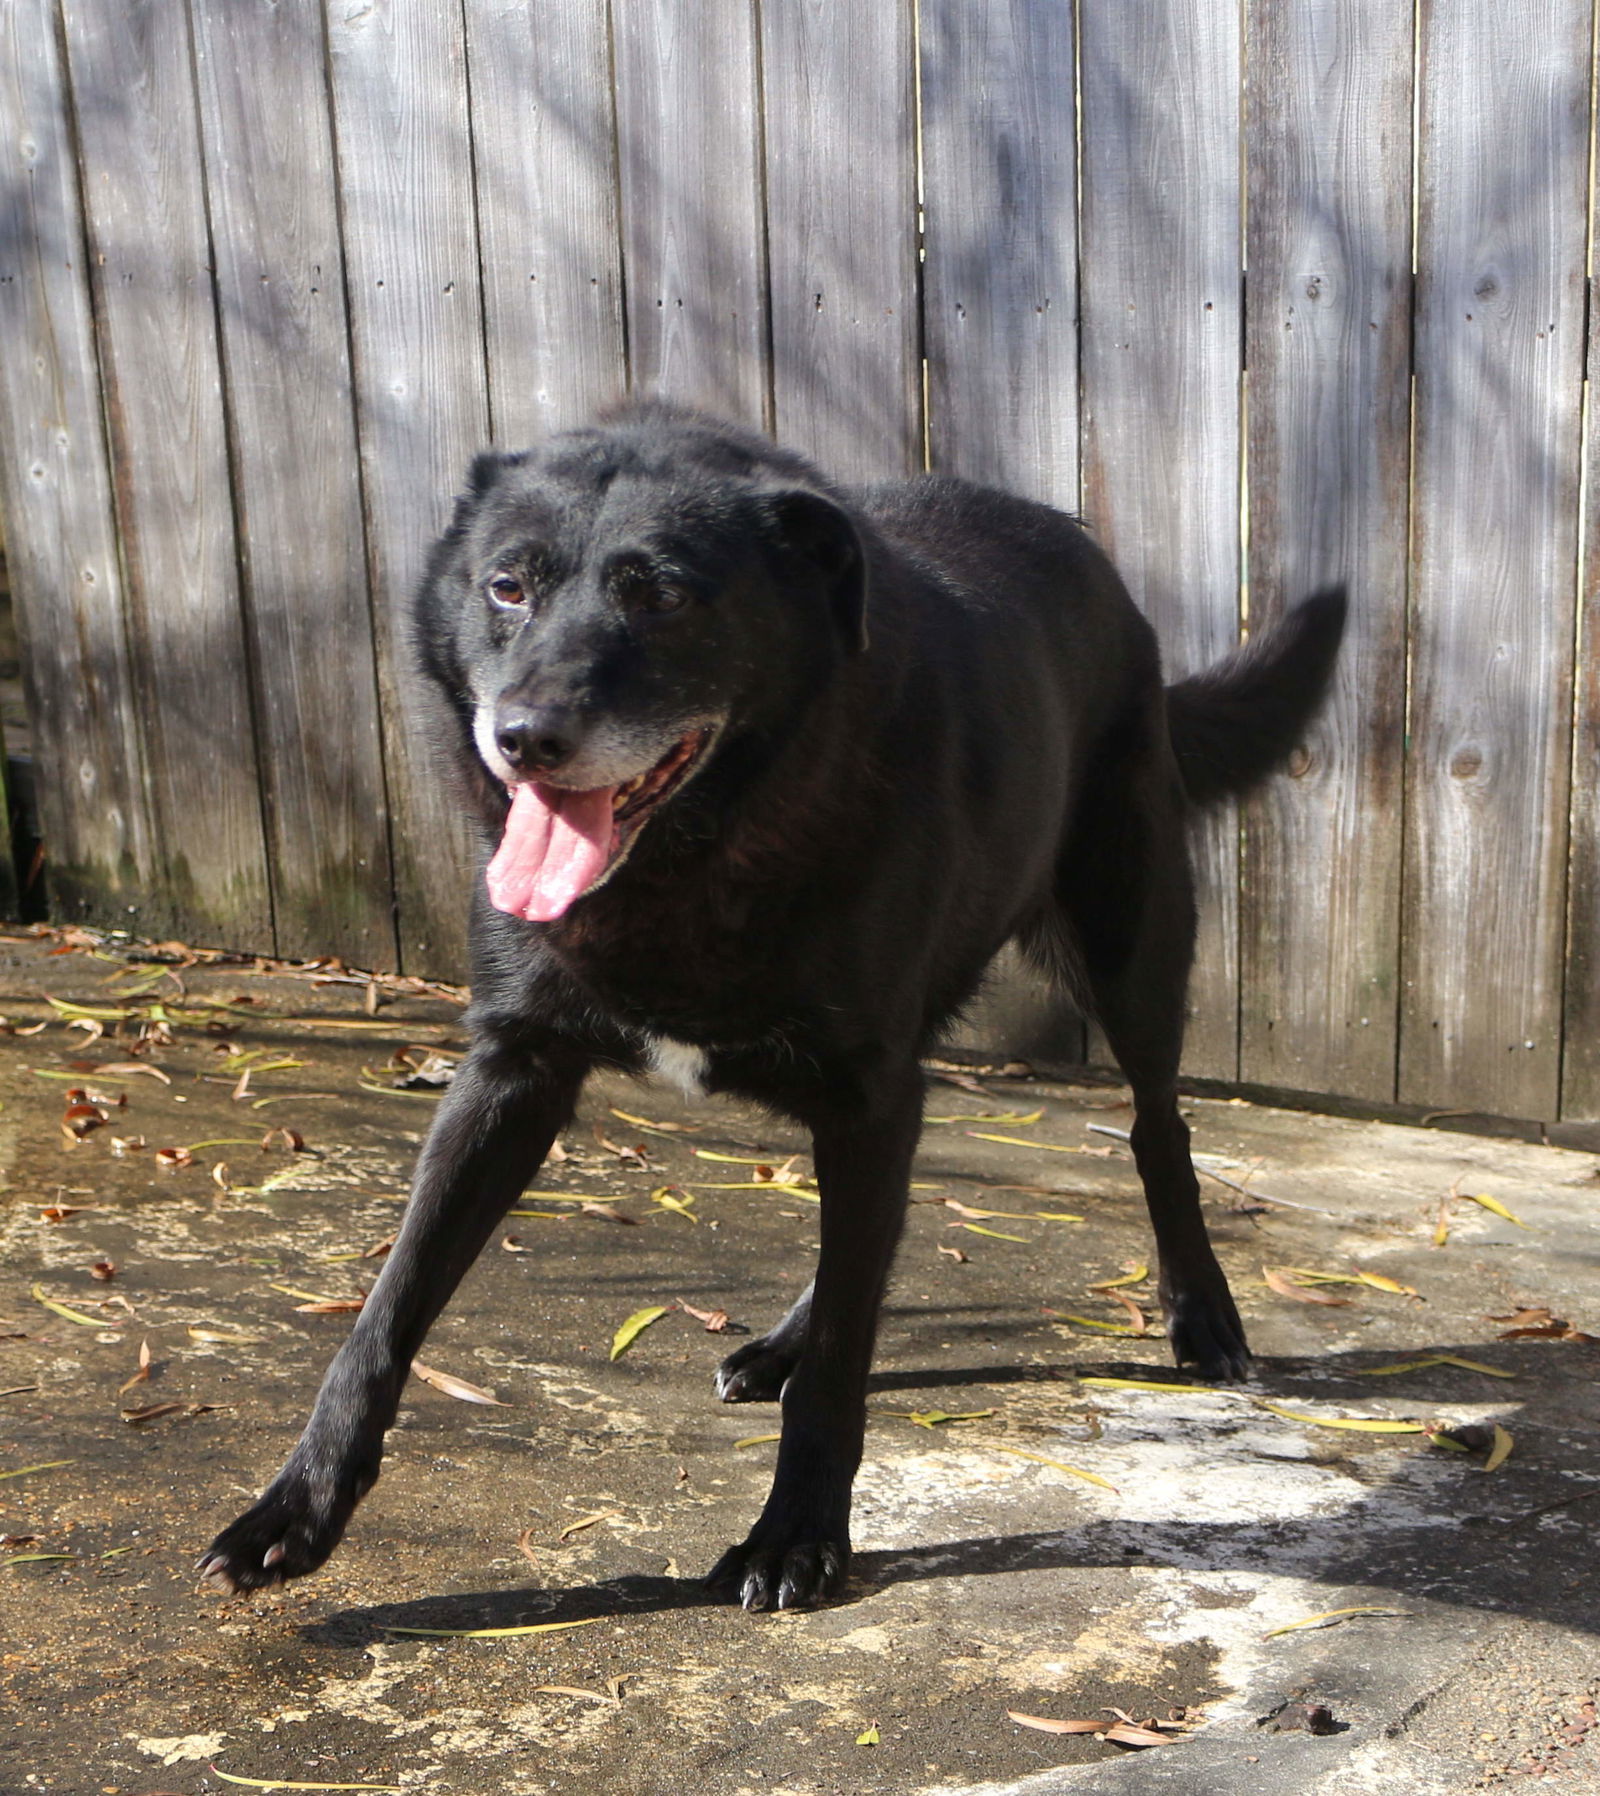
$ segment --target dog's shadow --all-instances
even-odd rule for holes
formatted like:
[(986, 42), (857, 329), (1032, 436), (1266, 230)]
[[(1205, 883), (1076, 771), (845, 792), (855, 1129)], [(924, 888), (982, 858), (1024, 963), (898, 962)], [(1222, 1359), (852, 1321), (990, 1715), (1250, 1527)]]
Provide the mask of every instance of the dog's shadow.
[[(1289, 1577), (1336, 1587), (1353, 1586), (1551, 1622), (1588, 1634), (1598, 1632), (1585, 1544), (1600, 1514), (1600, 1448), (1585, 1436), (1581, 1448), (1568, 1438), (1559, 1467), (1524, 1463), (1520, 1475), (1482, 1477), (1479, 1462), (1443, 1453), (1425, 1462), (1439, 1476), (1454, 1462), (1463, 1474), (1445, 1490), (1434, 1481), (1420, 1488), (1409, 1457), (1342, 1511), (1220, 1521), (1172, 1517), (1065, 1521), (1062, 1528), (989, 1535), (856, 1552), (843, 1605), (863, 1605), (883, 1590), (920, 1581), (1137, 1566)], [(728, 1605), (694, 1578), (625, 1574), (594, 1584), (468, 1592), (334, 1612), (302, 1630), (308, 1641), (345, 1647), (467, 1630), (537, 1628)], [(1333, 1360), (1258, 1362), (1258, 1384), (1293, 1402), (1334, 1399), (1349, 1406), (1373, 1402), (1373, 1387), (1359, 1376), (1375, 1356), (1357, 1352)], [(875, 1392), (1050, 1380), (1047, 1369), (984, 1367), (926, 1374), (893, 1371), (874, 1376)], [(1497, 1357), (1526, 1361), (1530, 1407), (1550, 1398), (1529, 1346)], [(1148, 1379), (1151, 1368), (1106, 1366), (1093, 1370)], [(1421, 1412), (1438, 1400), (1412, 1397), (1409, 1405)], [(1368, 1453), (1359, 1466), (1364, 1481), (1375, 1463)], [(1407, 1442), (1408, 1455), (1436, 1450)], [(1482, 1344), (1467, 1344), (1464, 1354), (1483, 1354)]]

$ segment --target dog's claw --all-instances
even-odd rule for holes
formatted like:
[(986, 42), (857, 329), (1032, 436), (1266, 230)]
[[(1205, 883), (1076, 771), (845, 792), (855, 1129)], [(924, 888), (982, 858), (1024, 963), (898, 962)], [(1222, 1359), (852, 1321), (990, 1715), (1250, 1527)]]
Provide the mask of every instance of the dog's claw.
[(705, 1586), (715, 1594), (733, 1597), (749, 1612), (808, 1609), (835, 1598), (842, 1589), (848, 1564), (849, 1547), (829, 1540), (795, 1542), (789, 1546), (756, 1544), (753, 1540), (728, 1550), (706, 1578)]
[(778, 1401), (784, 1385), (798, 1362), (798, 1350), (784, 1347), (764, 1337), (743, 1346), (723, 1360), (717, 1372), (715, 1383), (718, 1396), (724, 1403)]

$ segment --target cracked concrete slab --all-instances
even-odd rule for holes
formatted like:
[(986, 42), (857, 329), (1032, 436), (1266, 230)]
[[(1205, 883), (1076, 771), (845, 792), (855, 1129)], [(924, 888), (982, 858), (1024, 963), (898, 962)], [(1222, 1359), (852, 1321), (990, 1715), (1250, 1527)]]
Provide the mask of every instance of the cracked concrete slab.
[[(395, 1081), (461, 1041), (457, 1009), (438, 995), (223, 964), (158, 971), (128, 945), (82, 942), (71, 955), (33, 938), (0, 941), (0, 1474), (0, 1646), (0, 1790), (185, 1794), (248, 1779), (519, 1796), (558, 1792), (835, 1793), (1466, 1791), (1537, 1775), (1600, 1790), (1593, 1530), (1600, 1494), (1600, 1346), (1549, 1333), (1502, 1339), (1518, 1312), (1541, 1312), (1600, 1336), (1600, 1159), (1585, 1151), (1195, 1097), (1188, 1105), (1207, 1179), (1208, 1217), (1259, 1357), (1251, 1386), (1219, 1394), (1177, 1378), (1157, 1335), (1123, 1332), (1154, 1312), (1146, 1231), (1117, 1087), (991, 1075), (975, 1089), (938, 1077), (874, 1382), (847, 1599), (817, 1614), (754, 1617), (707, 1602), (696, 1580), (757, 1512), (772, 1465), (773, 1408), (719, 1406), (709, 1380), (730, 1339), (675, 1308), (609, 1361), (616, 1326), (640, 1307), (679, 1302), (760, 1329), (805, 1282), (817, 1239), (804, 1139), (752, 1109), (601, 1079), (536, 1194), (520, 1204), (429, 1340), (427, 1363), (494, 1392), (495, 1408), (412, 1383), (382, 1479), (326, 1571), (265, 1601), (220, 1601), (194, 1589), (193, 1558), (284, 1455), (350, 1313), (301, 1305), (355, 1297), (373, 1278), (432, 1099)], [(1010, 1718), (1116, 1719), (1171, 1722), (1169, 1742), (1146, 1750), (1035, 1730)], [(1326, 1425), (1355, 1418), (1466, 1431), (1479, 1450)], [(1281, 1731), (1263, 1718), (1303, 1701), (1328, 1706), (1336, 1732)], [(563, 1631), (475, 1639), (400, 1630), (520, 1627), (579, 1622)], [(105, 1114), (80, 1137), (62, 1129), (69, 1091)], [(1482, 1450), (1498, 1424), (1513, 1449), (1492, 1472)]]

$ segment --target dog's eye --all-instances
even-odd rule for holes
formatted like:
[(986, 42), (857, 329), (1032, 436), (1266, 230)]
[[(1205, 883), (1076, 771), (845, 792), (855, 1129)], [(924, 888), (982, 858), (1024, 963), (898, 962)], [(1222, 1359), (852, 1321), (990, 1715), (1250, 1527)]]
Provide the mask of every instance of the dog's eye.
[(680, 588), (645, 580), (629, 591), (630, 601), (636, 609), (651, 614), (661, 615), (676, 612), (684, 608), (688, 602), (688, 595)]
[(524, 607), (528, 602), (528, 595), (520, 582), (509, 574), (499, 574), (489, 580), (488, 589), (491, 598), (499, 606), (511, 608)]

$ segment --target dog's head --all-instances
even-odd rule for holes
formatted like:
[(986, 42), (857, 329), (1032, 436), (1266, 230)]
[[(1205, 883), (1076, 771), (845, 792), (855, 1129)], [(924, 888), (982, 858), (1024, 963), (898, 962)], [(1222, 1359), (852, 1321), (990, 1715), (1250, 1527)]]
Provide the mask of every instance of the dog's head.
[(550, 921), (611, 876), (643, 832), (733, 738), (778, 726), (866, 642), (866, 559), (860, 532), (845, 507), (804, 464), (757, 439), (667, 407), (647, 407), (522, 455), (480, 455), (423, 585), (417, 617), (422, 666), (448, 697), (475, 771), (485, 820), (496, 822), (503, 792), (512, 801), (488, 881), (498, 907), (530, 920)]

